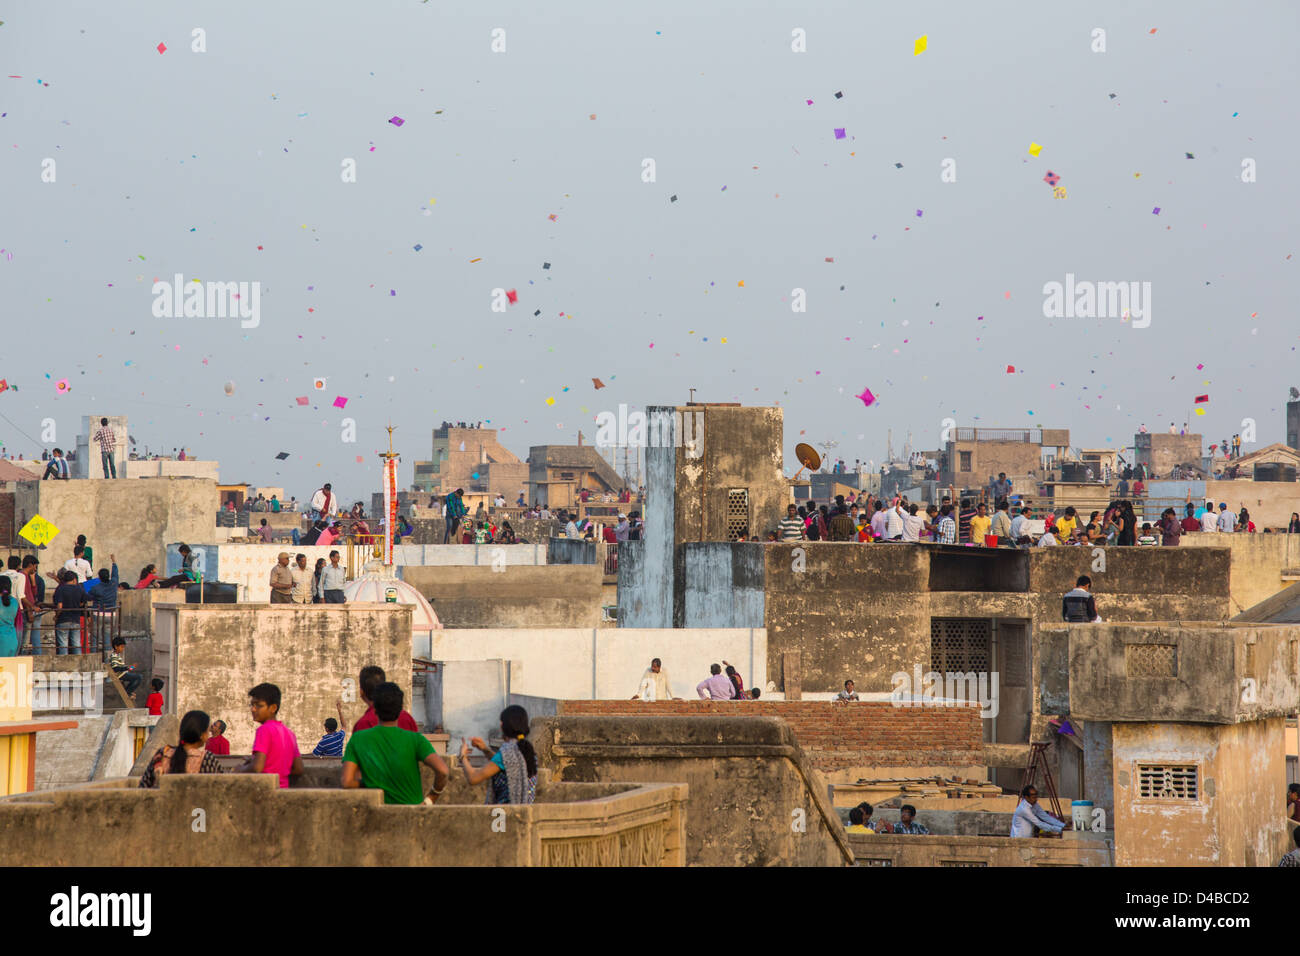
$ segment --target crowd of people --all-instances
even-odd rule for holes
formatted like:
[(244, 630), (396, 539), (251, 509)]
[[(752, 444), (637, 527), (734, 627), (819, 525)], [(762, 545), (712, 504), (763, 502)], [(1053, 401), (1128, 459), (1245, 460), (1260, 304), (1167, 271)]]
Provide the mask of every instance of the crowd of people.
[[(451, 772), (446, 760), (436, 752), (405, 707), (405, 694), (397, 684), (389, 681), (383, 669), (374, 665), (362, 668), (357, 685), (366, 710), (349, 729), (340, 702), (335, 705), (338, 716), (323, 719), (323, 733), (311, 756), (342, 758), (340, 784), (343, 789), (379, 789), (388, 805), (433, 805), (446, 790)], [(468, 787), (485, 784), (485, 804), (531, 804), (535, 798), (538, 772), (536, 754), (529, 740), (529, 718), (524, 708), (513, 704), (499, 714), (500, 747), (494, 747), (478, 736), (461, 742), (459, 763)], [(273, 683), (260, 683), (248, 692), (249, 713), (257, 726), (249, 758), (229, 772), (274, 774), (280, 788), (289, 788), (291, 780), (304, 776), (305, 768), (296, 734), (278, 719), (283, 700), (281, 689)], [(230, 755), (225, 722), (193, 709), (182, 716), (177, 743), (156, 750), (138, 784), (143, 789), (157, 788), (160, 777), (170, 773), (227, 773), (220, 759)], [(426, 791), (420, 771), (426, 765), (433, 773), (432, 787)], [(471, 746), (487, 759), (478, 767), (471, 761)]]
[[(1220, 502), (1216, 513), (1212, 500), (1199, 505), (1187, 499), (1182, 518), (1169, 506), (1155, 522), (1139, 521), (1133, 499), (1117, 498), (1104, 509), (1093, 510), (1085, 522), (1073, 506), (1043, 512), (1043, 531), (1030, 533), (1029, 523), (1038, 520), (1032, 505), (1012, 503), (1007, 497), (997, 497), (991, 508), (987, 501), (963, 497), (957, 505), (947, 496), (937, 505), (922, 506), (897, 495), (888, 501), (865, 493), (851, 496), (839, 495), (826, 504), (787, 504), (786, 513), (766, 535), (766, 541), (898, 542), (1028, 547), (1064, 545), (1083, 546), (1176, 546), (1185, 532), (1252, 533), (1258, 530), (1244, 504), (1236, 513), (1229, 510), (1226, 502)], [(1300, 534), (1300, 513), (1293, 513), (1285, 531)]]

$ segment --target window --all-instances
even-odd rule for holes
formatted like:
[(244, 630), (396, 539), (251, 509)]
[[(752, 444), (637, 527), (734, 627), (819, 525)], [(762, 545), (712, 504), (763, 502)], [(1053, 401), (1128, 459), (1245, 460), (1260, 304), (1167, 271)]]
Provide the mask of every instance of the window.
[(748, 493), (747, 489), (731, 489), (727, 491), (725, 521), (725, 529), (728, 540), (735, 541), (742, 535), (749, 536), (750, 523)]
[(894, 865), (892, 859), (884, 858), (859, 858), (855, 861), (858, 866), (869, 866), (890, 867)]
[(987, 867), (988, 863), (984, 861), (958, 860), (939, 860), (939, 866), (944, 867)]
[(1137, 765), (1137, 798), (1142, 799), (1166, 799), (1192, 801), (1198, 801), (1198, 765), (1164, 765)]
[(991, 622), (987, 619), (939, 619), (931, 618), (931, 670), (941, 674), (974, 672), (978, 674), (991, 672)]
[(972, 470), (971, 465), (972, 453), (968, 451), (959, 451), (960, 469), (961, 472), (969, 472)]

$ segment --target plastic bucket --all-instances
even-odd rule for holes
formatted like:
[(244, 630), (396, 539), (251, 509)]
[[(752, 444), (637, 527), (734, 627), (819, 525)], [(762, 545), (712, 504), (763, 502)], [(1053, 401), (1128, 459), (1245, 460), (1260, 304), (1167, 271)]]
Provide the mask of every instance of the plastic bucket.
[(1076, 800), (1071, 802), (1071, 813), (1074, 830), (1088, 830), (1092, 829), (1093, 801)]
[(998, 546), (999, 540), (998, 536), (989, 534), (984, 535), (984, 546), (990, 548), (995, 548)]

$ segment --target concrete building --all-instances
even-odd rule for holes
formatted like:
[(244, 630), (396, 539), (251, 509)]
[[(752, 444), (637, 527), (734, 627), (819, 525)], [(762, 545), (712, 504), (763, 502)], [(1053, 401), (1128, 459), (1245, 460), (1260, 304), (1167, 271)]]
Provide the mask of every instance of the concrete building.
[(999, 473), (1004, 473), (1013, 481), (1013, 491), (1021, 493), (1043, 475), (1045, 467), (1061, 455), (1069, 445), (1069, 429), (1047, 429), (1035, 427), (1015, 429), (971, 428), (953, 428), (940, 461), (939, 483), (961, 489), (980, 489), (988, 486), (990, 477), (996, 478)]
[[(683, 407), (657, 406), (648, 408), (649, 446), (646, 450), (648, 489), (644, 523), (647, 536), (641, 547), (627, 549), (627, 566), (620, 547), (620, 589), (625, 572), (634, 589), (627, 606), (637, 627), (684, 627), (687, 579), (682, 564), (682, 546), (690, 542), (734, 541), (741, 535), (752, 536), (775, 524), (790, 499), (790, 489), (782, 468), (783, 409), (694, 403)], [(725, 626), (760, 626), (746, 623)], [(620, 592), (620, 608), (626, 606)]]
[[(579, 492), (585, 490), (595, 495), (616, 494), (623, 490), (625, 482), (592, 445), (546, 445), (529, 447), (528, 501), (548, 506), (552, 509), (560, 507), (570, 508), (579, 504)], [(516, 499), (508, 498), (512, 505)]]
[(464, 428), (447, 424), (434, 429), (431, 460), (414, 462), (414, 490), (428, 494), (446, 495), (459, 487), (470, 493), (493, 495), (503, 494), (511, 504), (526, 486), (528, 479), (528, 465), (499, 443), (497, 430), (493, 428)]
[(60, 529), (42, 560), (43, 571), (70, 559), (76, 536), (84, 533), (94, 551), (96, 568), (107, 567), (110, 554), (116, 554), (121, 580), (133, 584), (141, 567), (151, 563), (161, 568), (166, 565), (165, 542), (204, 541), (213, 536), (217, 506), (216, 483), (210, 479), (188, 478), (144, 478), (130, 481), (101, 479), (21, 482), (16, 484), (14, 526), (17, 531), (37, 513)]
[(1088, 798), (1113, 813), (1117, 866), (1272, 866), (1291, 846), (1285, 818), (1285, 718), (1300, 706), (1300, 625), (1202, 624), (1130, 624), (1074, 625), (1043, 636), (1045, 641), (1068, 644), (1068, 701), (1061, 701), (1060, 669), (1044, 670), (1044, 690), (1069, 714), (1086, 721), (1089, 748)]
[(165, 679), (166, 712), (178, 715), (197, 708), (228, 722), (232, 752), (249, 753), (255, 728), (247, 708), (247, 690), (265, 681), (280, 686), (284, 695), (279, 719), (294, 731), (304, 752), (309, 752), (323, 732), (323, 720), (335, 714), (335, 702), (343, 699), (347, 718), (352, 722), (364, 712), (355, 683), (362, 666), (376, 664), (412, 698), (412, 608), (399, 604), (292, 605), (238, 605), (154, 604), (153, 675)]
[(1202, 452), (1203, 436), (1199, 434), (1182, 435), (1153, 432), (1140, 432), (1134, 435), (1135, 464), (1142, 464), (1150, 477), (1168, 477), (1175, 466), (1200, 468), (1202, 463)]

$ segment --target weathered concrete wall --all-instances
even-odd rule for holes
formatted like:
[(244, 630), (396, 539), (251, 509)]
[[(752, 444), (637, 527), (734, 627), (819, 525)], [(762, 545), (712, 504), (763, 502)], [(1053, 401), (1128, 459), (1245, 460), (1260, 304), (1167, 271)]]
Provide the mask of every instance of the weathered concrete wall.
[[(1116, 864), (1122, 866), (1275, 866), (1282, 853), (1290, 849), (1282, 809), (1285, 805), (1285, 750), (1282, 717), (1225, 726), (1172, 723), (1115, 723), (1114, 728), (1115, 815)], [(1196, 765), (1199, 778), (1197, 800), (1144, 797), (1137, 793), (1138, 766), (1143, 765)]]
[(857, 865), (926, 867), (951, 866), (1018, 867), (1023, 866), (1086, 866), (1103, 867), (1113, 865), (1114, 843), (1102, 835), (1069, 832), (1063, 840), (975, 836), (939, 836), (847, 834)]
[[(590, 866), (683, 865), (687, 790), (685, 786), (576, 785), (541, 782), (533, 805), (496, 808), (481, 805), (481, 794), (463, 794), (460, 802), (449, 793), (435, 806), (384, 806), (381, 790), (280, 788), (270, 775), (166, 775), (162, 776), (158, 790), (138, 790), (133, 779), (40, 795), (41, 800), (0, 799), (0, 858), (10, 864), (111, 867), (136, 866)], [(195, 806), (204, 808), (209, 829), (194, 834), (189, 826)], [(505, 813), (504, 828), (493, 826), (494, 808)]]
[(429, 729), (438, 726), (455, 741), (477, 737), (490, 738), (499, 736), (499, 717), (510, 696), (509, 662), (498, 660), (458, 660), (439, 663), (426, 677), (425, 696), (427, 707), (427, 721), (422, 721)]
[(1168, 476), (1176, 464), (1194, 464), (1199, 466), (1202, 459), (1203, 436), (1199, 434), (1176, 435), (1158, 432), (1154, 433), (1139, 433), (1135, 435), (1135, 464), (1140, 463), (1151, 469), (1153, 474), (1160, 477)]
[(684, 626), (689, 628), (764, 627), (764, 545), (760, 543), (707, 542), (683, 544), (684, 590)]
[(1230, 552), (1230, 598), (1229, 615), (1240, 613), (1269, 598), (1294, 582), (1294, 572), (1289, 579), (1283, 577), (1285, 571), (1300, 568), (1300, 535), (1290, 534), (1235, 533), (1231, 534), (1207, 533), (1193, 533), (1182, 536), (1180, 547), (1193, 548), (1227, 548)]
[(1070, 713), (1087, 720), (1134, 721), (1177, 721), (1222, 724), (1294, 714), (1300, 707), (1300, 625), (1209, 625), (1156, 623), (1143, 625), (1079, 624), (1069, 626), (1070, 665), (1069, 678)]
[(512, 662), (510, 691), (544, 698), (625, 700), (637, 692), (643, 674), (654, 656), (661, 659), (674, 695), (695, 699), (697, 684), (709, 674), (709, 665), (727, 658), (740, 672), (749, 685), (750, 674), (766, 670), (766, 637), (762, 629), (671, 629), (583, 628), (553, 629), (530, 628), (468, 630), (451, 628), (433, 632), (431, 659), (443, 661), (503, 659)]
[(804, 691), (821, 692), (838, 691), (847, 677), (856, 680), (859, 692), (890, 691), (890, 675), (899, 671), (910, 672), (914, 663), (928, 662), (930, 653), (929, 552), (921, 547), (804, 542), (764, 544), (766, 592), (764, 623), (769, 637), (768, 679), (779, 682), (781, 654), (800, 651)]
[[(685, 854), (689, 865), (764, 866), (774, 865), (833, 866), (849, 864), (853, 858), (840, 821), (787, 724), (771, 717), (558, 717), (533, 720), (532, 735), (541, 762), (563, 781), (612, 781), (615, 777), (646, 782), (686, 782), (690, 789)], [(801, 820), (804, 833), (791, 825)]]
[(1078, 575), (1090, 575), (1099, 614), (1106, 622), (1196, 620), (1221, 621), (1229, 616), (1230, 555), (1226, 550), (1170, 548), (1109, 547), (1053, 547), (1030, 549), (1030, 591), (1033, 595), (1032, 618), (1035, 628), (1061, 624), (1061, 596), (1074, 587)]
[[(143, 478), (166, 478), (170, 477), (201, 478), (219, 482), (219, 462), (190, 460), (182, 461), (171, 459), (127, 459), (124, 464), (117, 464), (117, 476), (134, 479)], [(88, 464), (93, 464), (92, 474), (102, 476), (98, 446), (94, 446), (93, 463), (88, 460)]]
[(1287, 527), (1291, 513), (1300, 511), (1300, 482), (1260, 482), (1251, 480), (1240, 479), (1229, 481), (1207, 481), (1206, 498), (1214, 501), (1216, 505), (1225, 501), (1234, 512), (1239, 512), (1241, 507), (1245, 506), (1257, 528), (1283, 529)]
[[(647, 447), (645, 451), (647, 486), (643, 541), (620, 547), (619, 604), (620, 627), (645, 628), (671, 628), (674, 623), (674, 557), (678, 531), (677, 454), (673, 447)], [(672, 408), (652, 407), (645, 412), (653, 427), (660, 431), (672, 429)]]
[(467, 567), (403, 567), (401, 577), (431, 601), (445, 628), (593, 628), (599, 625), (601, 613), (603, 567), (596, 565), (552, 565), (537, 567), (504, 565), (498, 569), (491, 566)]
[(1092, 800), (1095, 806), (1103, 809), (1109, 822), (1114, 820), (1114, 771), (1112, 725), (1109, 721), (1085, 721), (1083, 728), (1084, 756), (1084, 790), (1082, 799)]
[(587, 715), (670, 716), (703, 720), (705, 715), (733, 715), (748, 719), (777, 716), (787, 723), (812, 766), (833, 783), (851, 782), (869, 768), (894, 768), (891, 772), (869, 776), (899, 776), (898, 768), (960, 767), (968, 777), (976, 767), (983, 778), (984, 756), (978, 707), (899, 707), (884, 701), (845, 703), (822, 701), (700, 701), (648, 702), (621, 700), (567, 700), (560, 703), (557, 712), (563, 716)]
[(121, 579), (133, 583), (143, 565), (153, 563), (161, 568), (166, 564), (165, 543), (209, 539), (212, 535), (218, 498), (214, 480), (193, 478), (146, 478), (132, 481), (95, 479), (68, 481), (20, 482), (16, 494), (16, 521), (19, 528), (37, 512), (62, 532), (51, 542), (41, 565), (52, 567), (69, 559), (77, 534), (85, 534), (94, 552), (96, 569), (107, 567), (110, 554), (116, 554)]
[[(948, 446), (949, 467), (952, 472), (952, 482), (958, 486), (976, 488), (987, 487), (989, 475), (996, 477), (1001, 471), (1010, 476), (1026, 475), (1031, 471), (1041, 475), (1041, 446), (1026, 442), (982, 440), (978, 441), (949, 441)], [(971, 464), (969, 471), (961, 471), (961, 452), (970, 452)]]
[(168, 668), (171, 677), (163, 691), (167, 712), (179, 715), (196, 708), (228, 722), (232, 752), (248, 753), (255, 729), (248, 707), (247, 690), (264, 681), (278, 685), (284, 695), (279, 719), (294, 731), (302, 750), (308, 753), (323, 734), (323, 720), (335, 714), (336, 700), (351, 697), (358, 703), (345, 703), (345, 715), (351, 723), (365, 711), (354, 686), (362, 666), (374, 664), (384, 668), (388, 676), (411, 700), (412, 614), (410, 606), (393, 604), (305, 605), (238, 605), (159, 605), (155, 610), (158, 641), (175, 641)]

